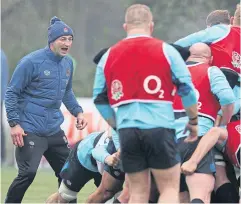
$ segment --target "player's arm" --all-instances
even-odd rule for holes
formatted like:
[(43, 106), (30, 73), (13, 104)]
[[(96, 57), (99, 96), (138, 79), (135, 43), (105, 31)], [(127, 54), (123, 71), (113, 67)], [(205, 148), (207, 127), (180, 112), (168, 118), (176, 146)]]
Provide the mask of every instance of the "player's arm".
[(189, 35), (181, 39), (180, 39), (173, 44), (175, 44), (184, 47), (188, 47), (196, 43), (200, 42), (207, 43), (211, 43), (220, 38), (224, 35), (217, 26), (213, 26), (200, 31)]
[[(221, 117), (217, 117), (215, 122), (216, 126), (222, 126), (227, 124), (231, 117), (233, 112), (233, 103), (235, 99), (233, 92), (229, 84), (221, 70), (216, 67), (209, 67), (208, 74), (212, 93), (217, 97), (221, 106), (225, 119)], [(183, 173), (188, 174), (193, 173), (196, 169), (198, 164), (217, 142), (221, 144), (227, 139), (228, 134), (225, 128), (218, 127), (214, 127), (203, 136), (198, 145), (195, 151), (190, 159), (181, 166)]]
[(105, 144), (101, 145), (100, 145), (96, 147), (92, 150), (92, 155), (94, 159), (102, 163), (105, 163), (105, 159), (109, 156), (110, 156), (110, 155), (107, 150), (108, 143)]
[(197, 167), (200, 162), (204, 157), (216, 144), (216, 143), (223, 144), (226, 140), (228, 136), (227, 130), (225, 128), (217, 127), (213, 127), (202, 137), (199, 143), (194, 152), (189, 160), (183, 163), (181, 167), (182, 173), (187, 174), (191, 174), (195, 171)]
[(171, 68), (172, 78), (173, 83), (176, 85), (177, 89), (177, 94), (181, 97), (183, 106), (189, 119), (189, 120), (184, 130), (184, 135), (186, 131), (189, 131), (189, 135), (185, 140), (185, 142), (192, 142), (198, 139), (198, 118), (197, 99), (194, 86), (192, 82), (190, 73), (185, 63), (179, 53), (171, 46), (167, 44), (164, 44), (163, 49), (164, 52), (169, 62)]
[(233, 89), (234, 94), (236, 98), (235, 100), (234, 107), (233, 115), (236, 115), (240, 110), (240, 103), (241, 97), (240, 90), (240, 86), (235, 86)]
[[(190, 120), (190, 122), (197, 123), (197, 112), (198, 114), (197, 107), (197, 100), (194, 86), (192, 82), (190, 73), (185, 63), (178, 52), (171, 46), (166, 44), (164, 46), (164, 52), (169, 60), (170, 66), (171, 66), (172, 76), (173, 83), (176, 85), (177, 89), (177, 94), (182, 98), (182, 102), (188, 116)], [(192, 120), (192, 119), (196, 118), (196, 121)]]
[(215, 67), (210, 67), (208, 70), (208, 74), (210, 82), (211, 90), (213, 94), (217, 97), (221, 106), (222, 114), (222, 118), (220, 124), (220, 126), (226, 126), (227, 124), (230, 120), (233, 114), (234, 104), (234, 103), (236, 99), (234, 95), (233, 91), (228, 82), (225, 76), (219, 68)]
[(34, 74), (34, 66), (32, 62), (29, 59), (23, 58), (18, 64), (13, 74), (9, 84), (6, 91), (5, 98), (5, 104), (7, 115), (8, 121), (12, 121), (17, 123), (18, 125), (20, 121), (19, 114), (19, 107), (18, 103), (22, 93), (31, 81)]
[[(235, 96), (235, 100), (233, 112), (233, 115), (236, 115), (240, 110), (240, 99), (241, 101), (240, 87), (238, 86), (234, 86), (233, 91)], [(223, 113), (221, 109), (218, 113), (219, 117), (222, 117)]]
[(110, 166), (114, 166), (118, 165), (119, 159), (117, 155), (117, 153), (115, 153), (111, 155), (110, 155), (107, 150), (108, 142), (107, 144), (101, 145), (97, 147), (95, 147), (92, 151), (92, 155), (94, 158), (95, 159), (100, 162), (104, 164), (106, 164)]
[(112, 109), (109, 103), (107, 92), (106, 81), (105, 77), (104, 72), (105, 65), (108, 58), (109, 53), (109, 49), (102, 57), (99, 62), (96, 69), (95, 80), (94, 79), (93, 97), (94, 103), (96, 107), (102, 116), (107, 122), (109, 125), (115, 129), (116, 129), (116, 125), (115, 114), (114, 110)]

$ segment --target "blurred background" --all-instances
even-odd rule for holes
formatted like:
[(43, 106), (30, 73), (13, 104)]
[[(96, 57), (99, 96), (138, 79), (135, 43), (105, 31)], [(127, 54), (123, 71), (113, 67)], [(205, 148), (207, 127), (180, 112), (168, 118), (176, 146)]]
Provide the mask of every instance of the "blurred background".
[[(102, 130), (107, 128), (107, 126), (94, 109), (91, 97), (96, 64), (92, 62), (93, 57), (103, 48), (109, 47), (126, 36), (122, 27), (125, 11), (127, 7), (134, 3), (143, 3), (151, 7), (154, 16), (155, 28), (154, 36), (170, 43), (175, 41), (189, 34), (206, 28), (205, 21), (207, 16), (211, 11), (219, 9), (229, 10), (231, 15), (235, 12), (236, 5), (240, 0), (1, 0), (1, 80), (2, 94), (1, 105), (3, 104), (4, 86), (9, 80), (19, 60), (25, 55), (35, 50), (45, 47), (47, 44), (47, 31), (51, 17), (56, 16), (60, 18), (74, 30), (74, 41), (70, 54), (74, 60), (75, 68), (73, 83), (73, 88), (78, 100), (85, 110), (85, 116), (88, 120), (88, 127), (82, 132), (74, 130), (75, 120), (64, 108), (62, 109), (65, 117), (65, 121), (62, 127), (66, 134), (70, 143), (75, 143), (80, 137), (84, 136), (93, 131)], [(14, 147), (12, 143), (4, 109), (3, 107), (2, 125), (1, 130), (1, 153), (3, 157), (1, 161), (1, 196), (0, 203), (4, 202), (4, 198), (8, 188), (17, 173), (14, 157)], [(49, 167), (43, 157), (40, 165), (41, 169), (33, 183), (27, 192), (23, 202), (36, 203), (43, 203), (48, 196), (56, 190), (57, 184), (53, 171), (49, 171)], [(91, 182), (82, 190), (78, 196), (78, 202), (84, 202), (86, 198), (95, 188)]]
[(74, 29), (74, 41), (71, 54), (76, 63), (76, 67), (73, 84), (75, 94), (80, 97), (91, 97), (95, 66), (92, 61), (94, 55), (101, 49), (110, 46), (117, 41), (126, 36), (122, 27), (125, 10), (128, 6), (134, 3), (144, 3), (151, 7), (154, 15), (155, 27), (154, 36), (168, 42), (172, 42), (191, 33), (199, 30), (205, 28), (205, 19), (210, 12), (217, 9), (228, 9), (232, 15), (234, 13), (238, 0), (145, 0), (1, 0), (1, 22), (2, 34), (1, 45), (7, 57), (11, 76), (17, 63), (23, 56), (32, 51), (46, 46), (47, 42), (47, 30), (51, 16), (57, 16)]

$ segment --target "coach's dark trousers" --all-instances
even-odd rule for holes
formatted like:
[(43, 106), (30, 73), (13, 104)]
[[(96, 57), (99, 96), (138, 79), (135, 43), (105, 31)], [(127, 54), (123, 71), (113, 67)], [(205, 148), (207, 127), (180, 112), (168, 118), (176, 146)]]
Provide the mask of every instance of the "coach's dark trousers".
[(15, 154), (18, 167), (18, 175), (14, 180), (9, 188), (5, 202), (6, 203), (21, 203), (22, 200), (26, 191), (33, 181), (35, 177), (41, 159), (43, 155), (44, 155), (54, 171), (60, 185), (61, 180), (59, 174), (69, 154), (68, 142), (63, 131), (61, 131), (56, 134), (51, 136), (45, 137), (40, 137), (35, 135), (31, 133), (27, 133), (28, 135), (24, 137), (24, 146), (20, 148), (16, 148)]

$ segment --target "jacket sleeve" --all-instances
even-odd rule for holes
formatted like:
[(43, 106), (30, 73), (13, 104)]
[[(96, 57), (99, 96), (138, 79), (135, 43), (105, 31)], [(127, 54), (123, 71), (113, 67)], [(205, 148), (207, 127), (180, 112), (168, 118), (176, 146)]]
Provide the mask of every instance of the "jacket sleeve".
[(78, 103), (74, 94), (72, 87), (73, 70), (73, 63), (71, 59), (70, 58), (71, 66), (71, 74), (69, 79), (68, 84), (66, 88), (65, 94), (62, 101), (71, 114), (76, 117), (79, 113), (83, 113), (83, 109), (82, 108)]
[(1, 57), (1, 101), (3, 101), (5, 96), (6, 91), (8, 83), (9, 75), (9, 70), (7, 60), (7, 58), (4, 52), (3, 51), (3, 50), (0, 51)]
[(14, 121), (18, 123), (19, 123), (20, 120), (19, 115), (19, 108), (18, 103), (20, 98), (23, 91), (28, 85), (31, 82), (34, 69), (34, 66), (31, 61), (25, 58), (23, 58), (19, 63), (16, 68), (13, 74), (9, 84), (6, 91), (5, 98), (5, 104), (7, 115), (8, 121)]

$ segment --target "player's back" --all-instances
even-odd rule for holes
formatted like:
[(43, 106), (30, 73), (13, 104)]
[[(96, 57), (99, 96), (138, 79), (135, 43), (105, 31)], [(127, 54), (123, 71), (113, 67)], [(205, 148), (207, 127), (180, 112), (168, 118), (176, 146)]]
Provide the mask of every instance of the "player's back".
[[(219, 68), (212, 66), (210, 67), (208, 64), (204, 63), (191, 62), (187, 62), (189, 70), (191, 74), (194, 85), (196, 90), (196, 94), (198, 99), (198, 111), (199, 121), (198, 123), (199, 127), (198, 132), (198, 136), (202, 136), (207, 133), (207, 132), (214, 124), (215, 119), (219, 110), (220, 110), (220, 106), (227, 104), (233, 103), (235, 100), (235, 98), (232, 90), (228, 84), (228, 82), (225, 77), (222, 73)], [(175, 126), (177, 138), (185, 137), (189, 134), (183, 134), (183, 129), (184, 131), (187, 121), (188, 123), (188, 118), (182, 105), (181, 98), (176, 94), (174, 98), (174, 104), (173, 104), (175, 115)]]
[(78, 145), (77, 152), (78, 159), (81, 164), (86, 168), (92, 171), (97, 172), (98, 172), (97, 165), (93, 162), (92, 153), (93, 148), (99, 143), (104, 141), (107, 136), (106, 136), (105, 132), (93, 132), (85, 137)]
[(229, 31), (226, 36), (215, 41), (210, 45), (212, 51), (213, 59), (213, 65), (222, 68), (220, 67), (225, 67), (233, 70), (239, 73), (240, 71), (241, 66), (240, 61), (241, 61), (240, 56), (240, 27), (237, 27), (233, 26), (229, 28)]
[[(109, 103), (114, 107), (118, 106), (117, 117), (118, 128), (130, 127), (147, 128), (154, 128), (160, 126), (160, 122), (154, 122), (161, 118), (165, 117), (164, 127), (168, 128), (172, 126), (174, 121), (172, 106), (172, 92), (174, 87), (172, 79), (170, 63), (164, 50), (167, 45), (161, 40), (146, 36), (133, 36), (123, 40), (111, 47), (104, 69), (107, 87), (111, 90), (108, 93)], [(167, 114), (172, 119), (168, 120)]]

